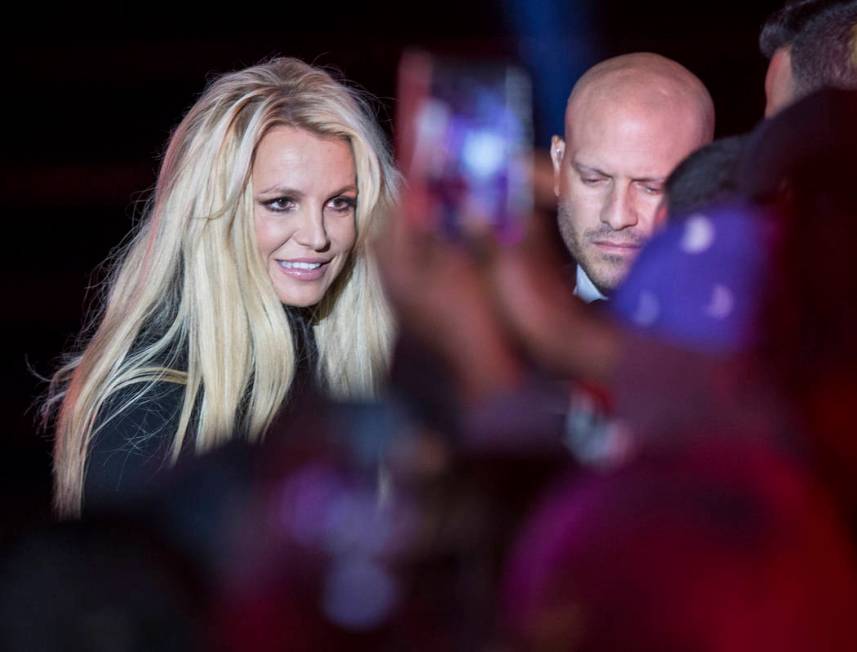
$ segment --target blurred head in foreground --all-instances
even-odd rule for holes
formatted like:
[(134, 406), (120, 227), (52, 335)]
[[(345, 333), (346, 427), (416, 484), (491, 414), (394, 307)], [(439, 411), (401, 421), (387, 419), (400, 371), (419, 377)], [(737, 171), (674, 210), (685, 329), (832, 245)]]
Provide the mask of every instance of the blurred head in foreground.
[(857, 608), (857, 577), (851, 547), (824, 495), (793, 467), (756, 444), (727, 445), (711, 441), (696, 448), (640, 460), (619, 471), (584, 480), (574, 479), (548, 497), (523, 533), (509, 567), (505, 598), (507, 623), (524, 650), (704, 650), (708, 651), (850, 649), (857, 644), (852, 618)]

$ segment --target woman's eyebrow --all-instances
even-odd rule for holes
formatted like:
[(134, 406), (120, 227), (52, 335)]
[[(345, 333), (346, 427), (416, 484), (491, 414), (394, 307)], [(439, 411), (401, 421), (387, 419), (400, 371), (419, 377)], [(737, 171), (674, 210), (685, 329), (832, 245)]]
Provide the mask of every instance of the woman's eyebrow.
[[(294, 197), (302, 197), (306, 194), (300, 190), (281, 185), (273, 185), (258, 192), (259, 195), (277, 194), (293, 196)], [(346, 192), (357, 192), (357, 187), (353, 184), (349, 184), (329, 193), (329, 196), (333, 196), (345, 193)]]
[(346, 192), (357, 192), (357, 187), (353, 184), (349, 184), (335, 191), (329, 194), (332, 196), (342, 194)]
[(303, 196), (303, 192), (297, 189), (275, 184), (265, 189), (260, 190), (258, 194), (265, 195), (273, 193), (298, 197)]

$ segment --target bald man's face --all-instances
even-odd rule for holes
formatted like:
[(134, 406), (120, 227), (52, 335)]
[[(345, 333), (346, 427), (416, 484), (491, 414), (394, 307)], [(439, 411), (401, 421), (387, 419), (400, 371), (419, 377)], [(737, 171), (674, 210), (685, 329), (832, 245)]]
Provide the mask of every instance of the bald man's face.
[(666, 178), (677, 164), (706, 140), (705, 131), (699, 123), (695, 112), (674, 106), (636, 106), (631, 102), (602, 99), (573, 101), (566, 116), (566, 140), (554, 136), (551, 151), (554, 167), (560, 231), (568, 249), (599, 290), (608, 294), (623, 280), (640, 249), (656, 228), (656, 218)]

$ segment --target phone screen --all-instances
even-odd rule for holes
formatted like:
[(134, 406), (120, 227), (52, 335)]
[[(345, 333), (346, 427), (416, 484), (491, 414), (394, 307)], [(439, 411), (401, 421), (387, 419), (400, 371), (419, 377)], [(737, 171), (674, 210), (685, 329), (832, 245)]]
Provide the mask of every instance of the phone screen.
[(500, 242), (513, 242), (520, 238), (525, 220), (532, 211), (531, 169), (532, 129), (531, 87), (528, 76), (520, 67), (495, 63), (473, 63), (442, 59), (421, 52), (408, 52), (402, 59), (399, 76), (398, 155), (408, 181), (406, 212), (447, 238), (458, 240), (491, 232)]

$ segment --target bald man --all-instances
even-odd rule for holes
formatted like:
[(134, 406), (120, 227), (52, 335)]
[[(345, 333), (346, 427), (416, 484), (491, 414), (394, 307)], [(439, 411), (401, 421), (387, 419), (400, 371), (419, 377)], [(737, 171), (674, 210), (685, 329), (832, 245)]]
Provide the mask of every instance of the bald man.
[(582, 76), (572, 90), (565, 113), (565, 139), (554, 135), (551, 145), (560, 232), (566, 245), (577, 263), (576, 294), (586, 302), (607, 297), (625, 276), (638, 252), (656, 227), (665, 180), (676, 165), (689, 154), (713, 139), (714, 109), (709, 93), (699, 79), (679, 64), (656, 54), (637, 53), (613, 58), (597, 64)]

